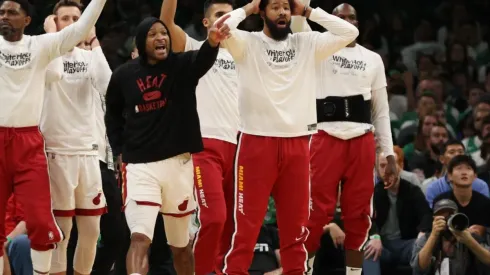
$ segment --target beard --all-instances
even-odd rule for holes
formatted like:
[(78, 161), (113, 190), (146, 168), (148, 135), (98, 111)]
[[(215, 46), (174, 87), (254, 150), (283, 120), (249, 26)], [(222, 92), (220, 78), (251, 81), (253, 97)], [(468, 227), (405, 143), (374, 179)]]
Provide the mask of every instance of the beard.
[(13, 34), (14, 33), (14, 29), (9, 25), (7, 24), (4, 24), (0, 25), (0, 35), (3, 36), (9, 36)]
[(271, 20), (267, 17), (265, 17), (265, 24), (268, 28), (271, 35), (271, 36), (274, 40), (281, 41), (285, 40), (289, 34), (290, 33), (292, 32), (290, 27), (291, 23), (291, 21), (287, 22), (287, 26), (283, 28), (279, 28), (274, 21)]

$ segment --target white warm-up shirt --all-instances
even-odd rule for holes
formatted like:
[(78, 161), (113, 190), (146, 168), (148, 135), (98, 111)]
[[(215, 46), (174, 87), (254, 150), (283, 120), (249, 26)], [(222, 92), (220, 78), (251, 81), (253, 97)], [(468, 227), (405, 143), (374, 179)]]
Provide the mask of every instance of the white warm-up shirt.
[(322, 33), (316, 32), (298, 33), (290, 35), (283, 41), (276, 41), (261, 32), (251, 33), (235, 29), (246, 16), (244, 9), (238, 9), (232, 12), (226, 22), (232, 30), (232, 36), (223, 42), (224, 47), (231, 53), (237, 66), (239, 99), (240, 129), (244, 133), (263, 136), (292, 137), (308, 135), (316, 132), (316, 63), (325, 59), (354, 40), (358, 34), (357, 28), (341, 19), (331, 15), (318, 8), (311, 12), (310, 19), (326, 28), (330, 32)]
[(96, 121), (96, 127), (98, 142), (99, 160), (107, 164), (109, 170), (114, 170), (114, 160), (113, 155), (106, 132), (105, 122), (104, 119), (106, 107), (105, 99), (105, 95), (107, 90), (107, 88), (100, 91), (100, 92), (93, 88), (94, 94), (95, 103)]
[(47, 68), (49, 63), (54, 59), (73, 49), (80, 41), (87, 36), (97, 20), (107, 0), (93, 0), (88, 6), (79, 21), (59, 32), (36, 36), (23, 35), (22, 40), (15, 42), (8, 42), (0, 35), (0, 127), (26, 127), (39, 125), (42, 111)]
[[(237, 91), (238, 85), (237, 73), (235, 69), (235, 63), (230, 53), (225, 48), (220, 48), (217, 58), (213, 66), (200, 80), (196, 90), (197, 107), (201, 128), (201, 133), (203, 137), (217, 139), (236, 144), (239, 121)], [(195, 50), (199, 50), (203, 42), (197, 41), (187, 35), (186, 40), (185, 51)]]
[[(47, 152), (63, 154), (99, 155), (100, 134), (97, 128), (96, 105), (96, 91), (106, 91), (111, 75), (111, 71), (100, 46), (91, 51), (75, 48), (70, 52), (60, 57), (62, 64), (62, 80), (47, 85), (41, 122), (41, 130), (45, 139)], [(52, 62), (59, 63), (59, 59)]]
[[(384, 65), (380, 55), (357, 44), (353, 47), (346, 47), (340, 50), (325, 60), (318, 64), (318, 68), (316, 76), (317, 84), (316, 95), (318, 99), (323, 99), (329, 96), (346, 97), (358, 95), (362, 95), (365, 100), (371, 100), (372, 110), (371, 112), (373, 125), (370, 124), (344, 121), (340, 122), (322, 122), (318, 124), (318, 129), (326, 132), (330, 135), (338, 138), (346, 140), (361, 136), (371, 131), (375, 131), (377, 142), (379, 146), (385, 155), (394, 155), (389, 113), (388, 97), (386, 88), (387, 84)], [(305, 31), (311, 30), (304, 18), (293, 18), (294, 26), (293, 30), (298, 27)]]

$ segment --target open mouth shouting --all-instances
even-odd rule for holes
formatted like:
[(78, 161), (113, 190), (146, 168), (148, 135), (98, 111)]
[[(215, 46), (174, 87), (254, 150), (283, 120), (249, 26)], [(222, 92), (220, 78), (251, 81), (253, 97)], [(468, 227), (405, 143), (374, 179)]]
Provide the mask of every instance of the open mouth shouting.
[(161, 55), (166, 54), (166, 44), (164, 43), (158, 43), (155, 48), (156, 52), (157, 55)]
[(280, 18), (282, 19), (278, 19), (276, 22), (276, 25), (280, 28), (286, 28), (288, 24), (286, 23), (288, 23), (286, 19), (284, 18)]

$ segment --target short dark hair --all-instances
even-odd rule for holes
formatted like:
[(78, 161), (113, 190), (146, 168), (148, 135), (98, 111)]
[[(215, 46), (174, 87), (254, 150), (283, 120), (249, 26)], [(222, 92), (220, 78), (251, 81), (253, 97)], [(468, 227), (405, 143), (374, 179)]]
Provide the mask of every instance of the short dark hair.
[(232, 0), (206, 0), (203, 7), (204, 14), (205, 16), (207, 12), (212, 5), (217, 4), (228, 4), (232, 6), (234, 5), (234, 1)]
[(59, 9), (63, 7), (75, 7), (79, 9), (82, 13), (83, 7), (83, 3), (82, 5), (79, 1), (73, 0), (61, 0), (54, 6), (53, 10), (53, 14), (56, 14)]
[(23, 11), (24, 11), (27, 16), (32, 16), (33, 12), (33, 7), (29, 2), (28, 0), (0, 0), (0, 5), (4, 4), (3, 3), (8, 1), (18, 3)]
[[(269, 4), (269, 0), (261, 0), (259, 7), (260, 10), (263, 11), (264, 11), (268, 4)], [(294, 10), (295, 6), (295, 4), (294, 0), (288, 0), (290, 7), (291, 10)]]
[(465, 151), (465, 146), (461, 141), (454, 139), (450, 139), (442, 146), (440, 151), (440, 155), (444, 155), (446, 152), (449, 146), (458, 145), (460, 145)]
[(448, 165), (448, 173), (452, 173), (455, 167), (464, 164), (469, 165), (474, 172), (478, 171), (477, 170), (475, 161), (469, 156), (467, 155), (460, 155), (456, 156), (452, 159), (451, 160)]

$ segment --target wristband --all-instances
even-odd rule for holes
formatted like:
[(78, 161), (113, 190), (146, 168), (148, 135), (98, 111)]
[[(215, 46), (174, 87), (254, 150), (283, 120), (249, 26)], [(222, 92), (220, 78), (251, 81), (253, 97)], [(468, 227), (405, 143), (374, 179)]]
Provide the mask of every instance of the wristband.
[(370, 240), (380, 240), (380, 238), (381, 240), (380, 235), (376, 234), (371, 236), (370, 235)]
[(91, 46), (93, 43), (97, 38), (95, 35), (90, 41), (90, 42), (87, 44)]
[(302, 16), (305, 17), (306, 14), (309, 7), (307, 6), (305, 6)]
[(9, 237), (6, 237), (7, 241), (7, 245), (8, 244), (13, 240)]

